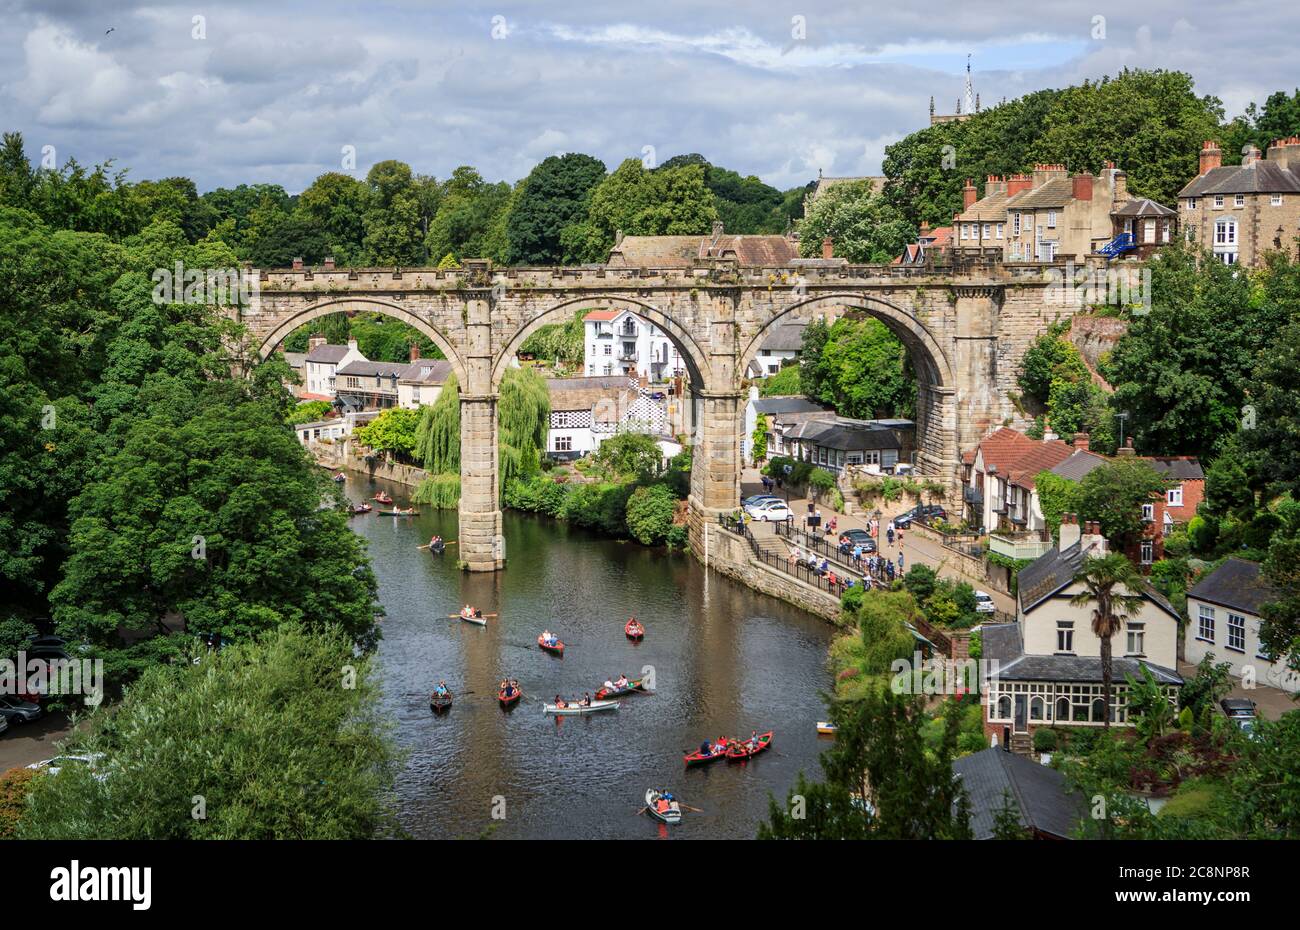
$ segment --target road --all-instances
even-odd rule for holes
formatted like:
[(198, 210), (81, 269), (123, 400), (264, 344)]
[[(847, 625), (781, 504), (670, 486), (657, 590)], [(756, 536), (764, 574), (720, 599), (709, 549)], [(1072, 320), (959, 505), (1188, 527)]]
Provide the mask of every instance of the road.
[(53, 757), (57, 752), (56, 744), (69, 734), (70, 728), (67, 716), (59, 711), (43, 717), (32, 723), (12, 725), (4, 734), (0, 734), (0, 773), (12, 768), (24, 766)]

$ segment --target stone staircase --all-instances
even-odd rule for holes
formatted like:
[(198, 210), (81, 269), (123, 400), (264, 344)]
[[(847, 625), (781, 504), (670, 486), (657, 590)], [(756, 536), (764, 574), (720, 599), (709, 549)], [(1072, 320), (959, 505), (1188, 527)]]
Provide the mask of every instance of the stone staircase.
[(1033, 748), (1032, 739), (1029, 734), (1021, 733), (1012, 733), (1010, 740), (1010, 751), (1015, 754), (1027, 757), (1033, 757)]
[(788, 558), (789, 549), (784, 539), (777, 535), (773, 524), (763, 521), (754, 521), (747, 524), (757, 548), (764, 553), (782, 559)]

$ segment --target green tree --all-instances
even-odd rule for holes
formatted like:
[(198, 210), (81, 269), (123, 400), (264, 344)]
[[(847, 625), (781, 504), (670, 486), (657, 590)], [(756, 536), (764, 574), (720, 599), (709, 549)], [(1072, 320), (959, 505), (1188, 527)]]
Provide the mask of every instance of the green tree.
[(831, 238), (835, 255), (854, 263), (889, 263), (902, 252), (905, 245), (915, 241), (918, 231), (916, 226), (896, 207), (883, 196), (874, 193), (870, 181), (840, 183), (831, 187), (813, 203), (800, 225), (800, 252), (805, 257), (820, 257), (823, 238)]
[(422, 405), (416, 429), (414, 457), (431, 474), (460, 474), (460, 401), (457, 376), (453, 373), (448, 375), (437, 398), (432, 405)]
[(760, 396), (774, 396), (797, 395), (803, 393), (802, 387), (800, 366), (796, 363), (782, 366), (780, 370), (775, 374), (763, 379), (760, 383)]
[(544, 378), (532, 368), (509, 368), (502, 380), (498, 402), (500, 485), (503, 496), (506, 483), (517, 477), (527, 477), (540, 471), (542, 451), (546, 448), (550, 409), (549, 392)]
[(365, 183), (340, 172), (329, 172), (318, 177), (299, 197), (295, 213), (299, 215), (299, 230), (315, 229), (322, 233), (328, 250), (325, 254), (335, 258), (340, 265), (362, 265), (366, 259), (364, 216), (371, 200), (370, 190)]
[(648, 479), (657, 475), (662, 468), (663, 452), (653, 437), (643, 433), (623, 432), (603, 441), (593, 455), (595, 462), (610, 474), (627, 479)]
[(605, 178), (605, 163), (586, 155), (569, 153), (562, 156), (550, 156), (535, 166), (522, 183), (518, 196), (514, 199), (506, 225), (509, 248), (507, 258), (510, 264), (535, 265), (554, 265), (562, 263), (564, 256), (561, 234), (564, 228), (585, 218), (593, 189)]
[[(398, 756), (384, 732), (369, 658), (356, 658), (350, 637), (336, 629), (312, 633), (290, 625), (202, 658), (150, 669), (113, 710), (99, 709), (64, 751), (98, 755), (94, 768), (74, 764), (35, 779), (19, 827), (21, 837), (34, 839), (368, 839), (397, 833), (388, 797)], [(339, 669), (356, 668), (356, 679), (344, 687)], [(204, 817), (191, 816), (197, 796), (204, 798)]]
[(403, 162), (388, 160), (376, 163), (367, 174), (366, 183), (370, 196), (370, 204), (364, 215), (364, 249), (369, 262), (381, 265), (411, 265), (422, 264), (425, 256), (422, 205), (410, 167)]
[(841, 415), (858, 418), (910, 416), (915, 400), (915, 379), (907, 349), (885, 325), (874, 319), (855, 319), (841, 318), (831, 325), (822, 343), (822, 329), (813, 329), (819, 324), (811, 323), (805, 330), (803, 355), (800, 367), (800, 379), (810, 398), (833, 406)]
[(1144, 525), (1142, 514), (1142, 505), (1150, 503), (1155, 495), (1164, 493), (1168, 482), (1146, 462), (1136, 458), (1120, 458), (1091, 470), (1079, 483), (1077, 501), (1079, 518), (1099, 522), (1102, 534), (1108, 539), (1120, 545), (1126, 545), (1141, 535)]
[(630, 535), (643, 545), (655, 545), (663, 542), (672, 527), (676, 501), (667, 487), (661, 484), (637, 488), (628, 499), (626, 506), (626, 526)]
[(394, 453), (399, 459), (409, 461), (414, 459), (416, 448), (416, 434), (420, 416), (418, 411), (400, 407), (393, 407), (384, 410), (370, 422), (353, 430), (353, 437), (356, 442), (377, 452)]
[(1103, 726), (1109, 729), (1113, 690), (1112, 638), (1122, 627), (1123, 622), (1139, 613), (1145, 601), (1141, 593), (1144, 582), (1130, 561), (1121, 553), (1116, 552), (1099, 557), (1087, 557), (1073, 579), (1074, 583), (1082, 585), (1084, 589), (1070, 598), (1072, 606), (1092, 606), (1091, 630), (1100, 640), (1103, 698), (1108, 711)]

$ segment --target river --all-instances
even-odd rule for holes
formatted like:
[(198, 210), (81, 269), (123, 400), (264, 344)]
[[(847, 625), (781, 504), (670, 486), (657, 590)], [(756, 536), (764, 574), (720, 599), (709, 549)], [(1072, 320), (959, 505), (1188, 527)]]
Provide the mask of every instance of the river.
[[(820, 779), (817, 757), (827, 744), (814, 727), (826, 714), (820, 695), (832, 685), (824, 661), (833, 629), (824, 621), (706, 570), (692, 557), (608, 539), (546, 518), (505, 511), (506, 571), (473, 575), (457, 570), (454, 545), (441, 557), (416, 548), (436, 533), (455, 539), (457, 513), (425, 510), (419, 517), (357, 516), (351, 525), (368, 543), (385, 612), (379, 661), (386, 714), (406, 755), (396, 786), (402, 826), (416, 838), (752, 838), (767, 815), (769, 792), (783, 801), (800, 770)], [(561, 718), (542, 715), (541, 700), (593, 691), (607, 678), (640, 676), (652, 666), (657, 692), (627, 697), (618, 711)], [(723, 760), (686, 771), (681, 756), (709, 736), (743, 736), (774, 729), (773, 748), (744, 764)], [(646, 787), (666, 788), (703, 813), (688, 813), (672, 828), (639, 814)], [(403, 486), (350, 474), (345, 489), (358, 502), (383, 489), (404, 506), (411, 490)], [(433, 717), (426, 696), (437, 679), (445, 680), (457, 698), (449, 714)], [(499, 709), (495, 685), (506, 675), (519, 679), (525, 698), (510, 712)], [(446, 618), (467, 602), (499, 616), (482, 628)], [(537, 634), (549, 626), (568, 646), (562, 659), (537, 649)], [(643, 620), (648, 633), (639, 645), (626, 640), (622, 626), (631, 614)]]

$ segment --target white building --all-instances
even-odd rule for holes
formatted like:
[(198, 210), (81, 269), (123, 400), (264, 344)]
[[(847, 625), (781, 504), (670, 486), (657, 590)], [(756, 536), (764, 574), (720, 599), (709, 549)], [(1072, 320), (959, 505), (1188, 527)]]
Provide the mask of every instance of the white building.
[(750, 378), (764, 378), (777, 374), (784, 365), (797, 361), (801, 355), (803, 336), (808, 322), (803, 321), (777, 324), (771, 328), (759, 348), (757, 356), (749, 362), (746, 373)]
[(602, 441), (620, 432), (638, 432), (665, 438), (669, 428), (668, 413), (663, 399), (657, 399), (624, 374), (581, 378), (551, 379), (547, 381), (551, 409), (546, 451), (548, 456), (557, 459), (576, 459), (596, 450)]
[(451, 361), (443, 359), (435, 360), (418, 358), (413, 360), (399, 376), (397, 384), (397, 405), (407, 409), (417, 409), (422, 405), (432, 405), (440, 394), (445, 381), (452, 371)]
[(1229, 557), (1219, 568), (1202, 579), (1187, 594), (1188, 623), (1185, 635), (1185, 657), (1188, 662), (1199, 663), (1206, 654), (1212, 654), (1214, 662), (1229, 662), (1233, 676), (1240, 678), (1249, 672), (1255, 683), (1294, 692), (1300, 691), (1300, 674), (1288, 667), (1288, 657), (1270, 657), (1260, 643), (1261, 606), (1278, 597), (1278, 592), (1261, 579), (1259, 563)]
[[(801, 396), (780, 396), (760, 397), (757, 387), (751, 386), (749, 400), (745, 409), (741, 446), (742, 458), (748, 464), (758, 464), (753, 461), (754, 434), (761, 416), (765, 419), (768, 428), (767, 457), (790, 454), (784, 440), (785, 429), (789, 426), (789, 415), (799, 415), (800, 422), (805, 418), (834, 419), (834, 412)], [(777, 425), (779, 416), (788, 418), (780, 421), (781, 425)]]
[(623, 375), (643, 378), (651, 382), (660, 382), (685, 373), (685, 365), (676, 346), (657, 326), (628, 311), (596, 310), (584, 317), (585, 371), (588, 377)]
[(364, 411), (345, 414), (331, 419), (300, 424), (294, 427), (299, 440), (304, 445), (323, 440), (337, 441), (348, 438), (356, 428), (364, 425), (378, 416), (379, 411)]
[(309, 340), (309, 350), (304, 361), (304, 376), (306, 393), (320, 398), (333, 399), (337, 396), (336, 385), (336, 378), (339, 368), (355, 361), (366, 361), (365, 356), (358, 350), (356, 340), (350, 340), (346, 346), (327, 344), (323, 336), (312, 336)]

